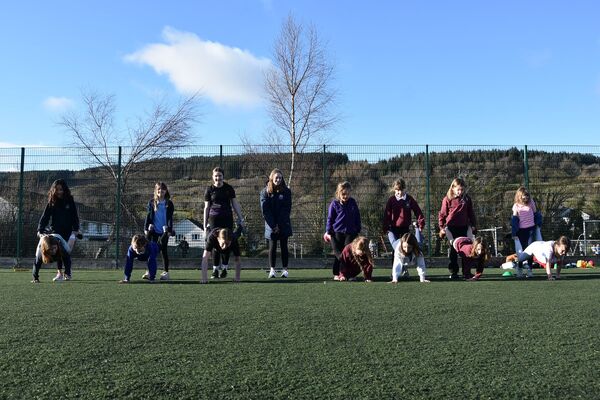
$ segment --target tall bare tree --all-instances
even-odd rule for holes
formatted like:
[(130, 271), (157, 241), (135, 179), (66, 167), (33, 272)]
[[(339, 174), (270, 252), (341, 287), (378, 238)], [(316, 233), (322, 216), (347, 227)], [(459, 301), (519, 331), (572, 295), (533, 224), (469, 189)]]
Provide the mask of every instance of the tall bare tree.
[[(129, 178), (142, 167), (141, 161), (158, 157), (178, 147), (188, 144), (192, 140), (191, 126), (199, 117), (197, 105), (198, 95), (189, 96), (175, 105), (164, 101), (155, 104), (150, 112), (142, 117), (138, 117), (133, 125), (128, 125), (123, 133), (116, 127), (114, 119), (116, 111), (114, 95), (106, 95), (95, 92), (83, 92), (82, 97), (85, 108), (81, 113), (65, 113), (57, 123), (70, 132), (75, 145), (82, 146), (94, 163), (102, 168), (116, 181), (118, 177), (118, 167), (112, 147), (128, 144), (129, 148), (123, 155), (121, 162), (121, 195), (126, 193)], [(135, 216), (126, 201), (122, 201), (123, 210), (137, 222)]]
[(328, 59), (325, 45), (320, 39), (314, 26), (304, 27), (291, 14), (283, 24), (280, 33), (273, 46), (273, 67), (265, 73), (265, 87), (270, 116), (277, 130), (269, 133), (268, 142), (274, 144), (289, 143), (291, 154), (291, 163), (288, 184), (292, 181), (297, 154), (301, 152), (306, 145), (324, 139), (322, 134), (333, 127), (339, 120), (339, 115), (335, 112), (334, 107), (338, 91), (332, 86), (335, 70), (333, 64)]

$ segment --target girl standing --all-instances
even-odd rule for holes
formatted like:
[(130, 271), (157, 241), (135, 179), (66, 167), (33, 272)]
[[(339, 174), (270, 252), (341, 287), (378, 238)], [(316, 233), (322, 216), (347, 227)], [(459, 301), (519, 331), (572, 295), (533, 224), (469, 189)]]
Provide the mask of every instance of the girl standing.
[[(169, 280), (168, 240), (173, 231), (173, 223), (174, 205), (170, 199), (170, 195), (167, 186), (164, 182), (156, 182), (154, 190), (154, 195), (153, 199), (149, 201), (147, 208), (147, 213), (144, 230), (147, 241), (158, 243), (163, 260), (164, 270), (160, 276), (159, 280)], [(149, 273), (147, 270), (142, 277), (144, 279), (149, 279)]]
[[(65, 280), (71, 280), (71, 259), (70, 255), (71, 249), (62, 236), (58, 234), (49, 234), (41, 236), (41, 237), (36, 250), (36, 254), (32, 272), (33, 278), (32, 283), (39, 283), (39, 271), (43, 263), (44, 264), (57, 263), (57, 274), (53, 279), (54, 282), (59, 282)], [(64, 264), (64, 276), (62, 272), (63, 263)]]
[(355, 281), (357, 276), (362, 272), (364, 276), (365, 282), (372, 282), (372, 273), (374, 265), (371, 253), (368, 246), (368, 238), (361, 236), (359, 236), (343, 248), (340, 257), (340, 262), (339, 281)]
[(48, 202), (40, 219), (37, 228), (39, 237), (47, 233), (47, 227), (53, 233), (60, 235), (67, 243), (71, 252), (77, 239), (81, 239), (82, 235), (79, 231), (80, 227), (78, 214), (74, 200), (66, 181), (62, 179), (58, 179), (53, 182), (48, 193)]
[[(479, 237), (473, 240), (473, 239), (466, 237), (459, 237), (454, 240), (452, 245), (454, 249), (461, 258), (463, 278), (472, 281), (476, 281), (481, 278), (484, 268), (484, 264), (490, 257), (487, 245), (483, 238)], [(472, 267), (476, 267), (476, 273), (474, 276), (471, 272)]]
[(399, 277), (406, 276), (405, 272), (410, 264), (416, 265), (419, 277), (421, 283), (427, 283), (431, 282), (426, 277), (426, 267), (423, 254), (419, 247), (416, 237), (411, 233), (405, 233), (401, 238), (395, 241), (392, 245), (394, 249), (394, 258), (392, 272), (392, 283), (397, 283)]
[(460, 178), (455, 178), (452, 182), (447, 193), (442, 202), (438, 220), (440, 229), (439, 235), (443, 238), (445, 235), (450, 243), (449, 265), (448, 268), (451, 274), (449, 279), (459, 279), (458, 273), (459, 269), (458, 264), (458, 255), (455, 249), (452, 245), (454, 238), (463, 237), (472, 237), (472, 234), (476, 232), (476, 221), (472, 202), (470, 198), (465, 192), (465, 182)]
[(351, 243), (358, 235), (361, 229), (361, 222), (359, 209), (355, 200), (350, 196), (351, 192), (351, 184), (346, 181), (338, 184), (336, 189), (335, 198), (329, 205), (328, 214), (326, 224), (326, 232), (324, 236), (325, 241), (330, 242), (335, 256), (332, 269), (334, 280), (339, 280), (341, 254), (344, 247)]
[(400, 179), (393, 182), (392, 189), (394, 195), (389, 198), (386, 204), (383, 222), (384, 230), (388, 232), (388, 237), (391, 245), (405, 234), (409, 232), (409, 229), (412, 223), (412, 213), (414, 213), (417, 220), (417, 227), (421, 232), (424, 228), (425, 222), (425, 218), (416, 200), (406, 192), (406, 185), (404, 179)]
[[(213, 183), (206, 190), (204, 196), (204, 227), (205, 235), (208, 237), (212, 229), (219, 228), (228, 228), (233, 230), (233, 216), (232, 207), (237, 216), (237, 222), (240, 227), (244, 228), (244, 222), (240, 206), (236, 198), (235, 189), (224, 181), (224, 171), (220, 166), (213, 169), (212, 177)], [(222, 259), (222, 269), (219, 274), (219, 264), (213, 265), (213, 271), (212, 278), (224, 278), (227, 276), (228, 260)]]
[[(515, 250), (517, 254), (522, 253), (525, 248), (534, 241), (542, 241), (540, 229), (542, 218), (541, 213), (538, 212), (534, 201), (525, 187), (521, 186), (515, 193), (514, 204), (512, 208), (512, 216), (511, 221), (512, 235), (515, 245)], [(522, 267), (524, 262), (519, 262), (516, 268), (516, 273), (519, 278), (523, 277)], [(533, 277), (532, 265), (528, 262), (527, 271), (527, 278)]]
[(292, 202), (291, 190), (286, 186), (282, 172), (278, 169), (274, 169), (269, 176), (269, 180), (266, 187), (260, 192), (260, 201), (262, 214), (265, 220), (265, 237), (269, 243), (269, 264), (270, 270), (268, 278), (275, 278), (275, 271), (277, 244), (279, 242), (281, 251), (282, 267), (281, 278), (288, 278), (288, 262), (289, 258), (288, 243), (288, 238), (292, 235), (292, 231), (290, 218)]

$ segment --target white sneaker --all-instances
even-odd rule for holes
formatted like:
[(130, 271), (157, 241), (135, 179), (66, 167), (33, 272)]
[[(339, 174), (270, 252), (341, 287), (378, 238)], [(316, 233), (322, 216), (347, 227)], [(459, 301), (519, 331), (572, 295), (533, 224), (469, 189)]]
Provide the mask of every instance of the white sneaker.
[(169, 273), (166, 271), (162, 272), (159, 278), (161, 280), (169, 280)]
[(64, 276), (61, 274), (57, 274), (53, 279), (54, 282), (60, 282), (64, 281)]
[(150, 276), (149, 277), (149, 272), (147, 271), (142, 275), (141, 279), (148, 280)]
[(288, 270), (283, 270), (281, 273), (280, 277), (283, 278), (288, 278)]
[(268, 276), (269, 280), (271, 278), (275, 278), (276, 276), (275, 270), (273, 269), (271, 269)]
[(533, 272), (531, 268), (528, 268), (527, 271), (527, 278), (533, 278), (534, 276)]

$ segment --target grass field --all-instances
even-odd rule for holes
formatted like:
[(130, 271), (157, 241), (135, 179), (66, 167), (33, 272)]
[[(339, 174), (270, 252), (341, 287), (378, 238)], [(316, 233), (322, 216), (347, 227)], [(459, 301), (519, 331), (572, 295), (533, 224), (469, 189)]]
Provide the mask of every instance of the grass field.
[[(199, 271), (172, 271), (172, 282), (150, 284), (136, 280), (128, 285), (118, 285), (119, 271), (74, 271), (74, 281), (52, 284), (52, 271), (44, 269), (39, 286), (31, 284), (29, 272), (0, 271), (0, 352), (0, 399), (66, 398), (147, 399), (166, 398), (285, 399), (508, 398), (569, 398), (600, 398), (600, 270), (566, 270), (562, 281), (547, 282), (539, 269), (535, 280), (521, 281), (502, 278), (499, 270), (488, 270), (482, 282), (448, 281), (445, 270), (431, 270), (432, 284), (420, 284), (416, 279), (396, 285), (387, 284), (389, 270), (377, 270), (372, 284), (332, 282), (326, 270), (292, 271), (290, 280), (268, 280), (260, 271), (243, 271), (239, 285), (230, 281), (199, 285)], [(135, 270), (134, 279), (138, 279), (142, 271)]]

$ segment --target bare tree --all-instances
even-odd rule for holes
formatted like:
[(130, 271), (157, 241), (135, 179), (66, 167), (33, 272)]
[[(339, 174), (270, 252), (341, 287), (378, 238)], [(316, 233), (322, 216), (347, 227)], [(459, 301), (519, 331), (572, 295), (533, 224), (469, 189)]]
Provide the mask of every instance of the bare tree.
[[(324, 45), (319, 38), (315, 28), (311, 26), (307, 28), (296, 22), (290, 14), (282, 27), (273, 47), (273, 67), (265, 73), (265, 87), (270, 116), (277, 130), (270, 132), (267, 139), (273, 146), (288, 142), (292, 153), (288, 184), (291, 184), (297, 154), (303, 150), (306, 145), (319, 139), (323, 140), (322, 133), (334, 127), (340, 118), (333, 109), (338, 92), (331, 86), (334, 79), (334, 66), (328, 61)], [(284, 138), (279, 135), (283, 132)]]
[[(121, 195), (125, 194), (128, 186), (128, 179), (142, 167), (141, 161), (158, 157), (176, 148), (189, 143), (192, 139), (191, 126), (198, 118), (197, 101), (199, 95), (193, 95), (174, 105), (163, 101), (155, 104), (151, 111), (142, 117), (137, 118), (133, 126), (127, 126), (124, 133), (119, 132), (114, 121), (116, 111), (114, 95), (105, 95), (94, 92), (84, 92), (82, 96), (85, 110), (80, 113), (69, 113), (62, 116), (58, 124), (64, 127), (71, 135), (75, 145), (82, 146), (94, 163), (102, 168), (116, 181), (119, 175), (117, 160), (111, 147), (122, 145), (128, 142), (130, 147), (121, 159)], [(126, 201), (122, 201), (123, 210), (136, 221), (136, 218)]]

